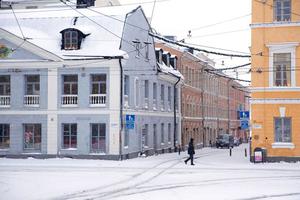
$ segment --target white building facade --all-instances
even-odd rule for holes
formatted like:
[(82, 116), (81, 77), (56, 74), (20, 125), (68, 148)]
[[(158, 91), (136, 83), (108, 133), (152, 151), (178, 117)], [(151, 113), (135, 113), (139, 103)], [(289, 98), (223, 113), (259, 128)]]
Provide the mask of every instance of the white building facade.
[[(0, 24), (0, 155), (8, 157), (52, 157), (63, 156), (81, 158), (118, 159), (135, 157), (142, 153), (149, 155), (161, 152), (174, 150), (177, 138), (180, 138), (180, 127), (176, 127), (180, 122), (179, 108), (175, 109), (175, 100), (180, 101), (174, 94), (176, 88), (178, 95), (180, 91), (179, 84), (183, 77), (174, 70), (174, 66), (169, 65), (169, 70), (159, 70), (156, 62), (153, 38), (148, 34), (150, 27), (142, 10), (139, 6), (138, 8), (120, 16), (113, 14), (114, 9), (106, 10), (113, 17), (104, 16), (85, 9), (65, 11), (55, 10), (36, 10), (35, 14), (31, 13), (16, 12), (17, 19), (9, 12), (1, 11), (4, 19)], [(99, 8), (98, 12), (105, 12)]]

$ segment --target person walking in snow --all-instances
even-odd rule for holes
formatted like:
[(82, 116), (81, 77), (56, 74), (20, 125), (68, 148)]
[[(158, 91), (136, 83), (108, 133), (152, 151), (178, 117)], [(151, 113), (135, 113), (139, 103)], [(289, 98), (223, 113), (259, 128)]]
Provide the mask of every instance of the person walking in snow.
[(191, 138), (189, 143), (188, 150), (189, 157), (184, 161), (186, 165), (188, 161), (191, 160), (191, 165), (194, 165), (193, 161), (195, 152), (194, 148), (193, 139), (194, 138)]

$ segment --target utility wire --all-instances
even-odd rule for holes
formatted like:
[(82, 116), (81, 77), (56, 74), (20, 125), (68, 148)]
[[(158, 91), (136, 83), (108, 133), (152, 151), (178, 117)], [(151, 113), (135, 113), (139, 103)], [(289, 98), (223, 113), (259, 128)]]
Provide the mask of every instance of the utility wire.
[(215, 33), (202, 35), (187, 37), (185, 39), (189, 38), (193, 39), (194, 38), (209, 37), (218, 35), (222, 35), (227, 34), (239, 32), (247, 31), (251, 30), (248, 28), (246, 29), (242, 29), (234, 30), (230, 31), (222, 32)]
[(206, 72), (212, 74), (225, 78), (238, 81), (245, 82), (250, 82), (252, 81), (242, 79), (234, 78), (224, 75), (217, 73), (211, 72), (206, 69), (205, 70)]
[(189, 45), (184, 44), (176, 41), (170, 40), (166, 38), (150, 32), (149, 34), (152, 36), (165, 42), (177, 45), (183, 47), (198, 51), (207, 53), (216, 55), (232, 57), (249, 58), (251, 58), (251, 56), (249, 55), (230, 54), (217, 52), (205, 50), (205, 49), (196, 48)]
[(210, 27), (217, 25), (218, 25), (229, 22), (237, 20), (243, 18), (250, 16), (251, 16), (251, 13), (247, 14), (242, 16), (240, 16), (226, 20), (211, 24), (203, 26), (196, 28), (190, 30), (193, 31), (194, 31)]
[(149, 24), (150, 22), (150, 26), (151, 26), (154, 14), (155, 7), (156, 3), (156, 0), (155, 0), (153, 5), (152, 12), (150, 20)]
[(244, 67), (251, 65), (251, 63), (247, 63), (245, 64), (233, 67), (224, 68), (214, 69), (207, 69), (210, 71), (224, 71), (229, 70), (236, 69)]

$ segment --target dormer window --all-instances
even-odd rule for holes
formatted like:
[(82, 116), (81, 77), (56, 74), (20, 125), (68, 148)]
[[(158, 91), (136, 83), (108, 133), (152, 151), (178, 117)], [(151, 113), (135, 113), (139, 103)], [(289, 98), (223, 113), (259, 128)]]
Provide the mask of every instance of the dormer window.
[(60, 32), (62, 35), (62, 42), (61, 49), (68, 50), (76, 50), (80, 49), (81, 43), (84, 38), (90, 34), (85, 34), (83, 33), (79, 30), (72, 28), (68, 28), (70, 29), (66, 29)]
[(64, 43), (65, 41), (64, 49), (67, 50), (71, 50), (78, 49), (78, 32), (76, 31), (66, 31), (64, 34)]
[(168, 53), (164, 53), (163, 56), (163, 62), (168, 66), (170, 66), (170, 54)]
[(176, 69), (177, 69), (177, 57), (176, 56), (172, 56), (170, 59), (170, 63), (173, 68)]

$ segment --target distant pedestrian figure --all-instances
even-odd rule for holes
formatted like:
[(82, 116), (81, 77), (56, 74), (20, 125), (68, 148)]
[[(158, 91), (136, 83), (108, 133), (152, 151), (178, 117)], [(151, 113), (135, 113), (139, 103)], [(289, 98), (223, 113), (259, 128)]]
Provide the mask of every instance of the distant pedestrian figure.
[(194, 165), (193, 160), (194, 155), (195, 153), (193, 141), (193, 138), (191, 138), (189, 143), (188, 150), (189, 158), (188, 158), (184, 161), (186, 165), (188, 161), (191, 160), (191, 165)]

